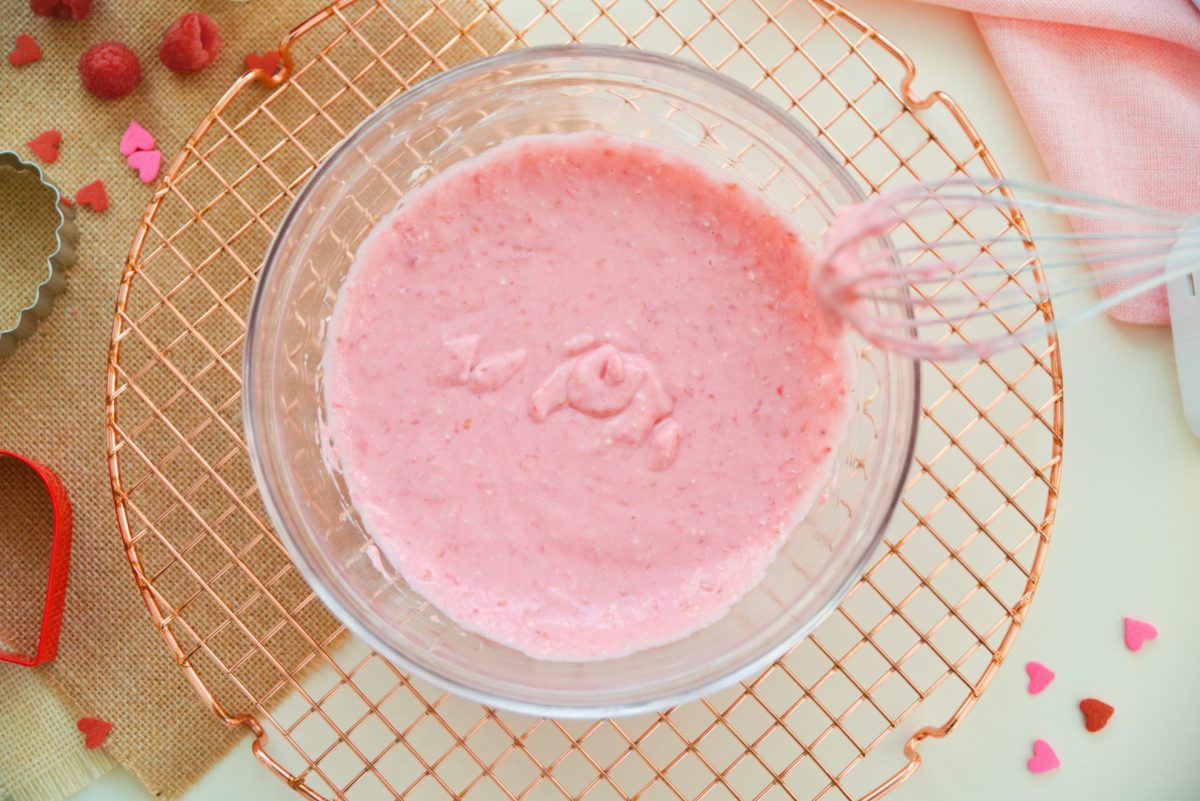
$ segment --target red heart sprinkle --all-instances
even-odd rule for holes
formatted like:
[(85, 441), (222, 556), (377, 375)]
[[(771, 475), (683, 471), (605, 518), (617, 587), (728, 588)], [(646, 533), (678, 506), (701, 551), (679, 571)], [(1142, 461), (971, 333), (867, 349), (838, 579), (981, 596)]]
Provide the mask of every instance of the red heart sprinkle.
[(77, 729), (85, 735), (85, 745), (87, 749), (95, 749), (102, 745), (113, 728), (113, 723), (97, 718), (86, 717), (78, 720)]
[(98, 179), (80, 188), (75, 194), (74, 203), (83, 206), (89, 206), (93, 211), (100, 212), (108, 208), (108, 197), (102, 180)]
[(261, 55), (254, 53), (247, 54), (244, 59), (244, 66), (248, 71), (259, 70), (268, 75), (274, 75), (278, 68), (280, 63), (280, 56), (278, 51), (271, 50), (266, 52)]
[(1086, 698), (1080, 702), (1079, 707), (1083, 714), (1085, 727), (1088, 732), (1097, 732), (1104, 728), (1113, 714), (1115, 709), (1110, 705), (1095, 698)]
[(30, 35), (26, 33), (19, 33), (16, 37), (14, 50), (8, 55), (8, 62), (15, 67), (20, 67), (38, 60), (42, 57), (42, 52), (36, 40)]
[(33, 154), (46, 164), (53, 164), (59, 156), (58, 147), (62, 139), (61, 131), (50, 129), (40, 134), (27, 142), (27, 146)]
[(61, 204), (67, 206), (72, 206), (73, 202), (72, 197), (66, 194), (60, 194), (60, 200)]

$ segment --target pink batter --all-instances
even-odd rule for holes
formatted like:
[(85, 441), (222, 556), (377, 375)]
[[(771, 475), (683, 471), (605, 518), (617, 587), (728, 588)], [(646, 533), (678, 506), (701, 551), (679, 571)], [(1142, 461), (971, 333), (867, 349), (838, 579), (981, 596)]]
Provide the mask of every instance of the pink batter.
[(611, 658), (676, 639), (721, 617), (763, 574), (791, 523), (803, 515), (827, 477), (848, 419), (848, 350), (808, 284), (809, 254), (789, 225), (756, 195), (696, 164), (654, 146), (599, 133), (519, 138), (459, 165), (411, 193), (363, 245), (338, 301), (325, 360), (327, 403), (333, 441), (356, 505), (381, 549), (412, 586), (461, 625), (537, 657), (570, 661)]

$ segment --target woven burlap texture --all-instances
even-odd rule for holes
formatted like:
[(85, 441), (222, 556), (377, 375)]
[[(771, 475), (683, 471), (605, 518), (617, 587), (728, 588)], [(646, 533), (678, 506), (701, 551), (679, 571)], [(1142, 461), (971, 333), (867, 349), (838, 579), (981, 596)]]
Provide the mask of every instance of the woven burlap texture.
[[(0, 50), (6, 53), (20, 31), (34, 35), (45, 54), (41, 60), (19, 69), (0, 62), (0, 147), (33, 159), (24, 143), (49, 127), (64, 133), (58, 162), (44, 167), (47, 178), (68, 195), (97, 177), (105, 180), (111, 205), (105, 213), (80, 210), (79, 262), (70, 272), (67, 289), (33, 338), (0, 364), (0, 445), (52, 466), (67, 485), (76, 515), (74, 548), (59, 657), (52, 665), (34, 670), (0, 663), (0, 796), (52, 801), (70, 794), (117, 760), (138, 776), (154, 796), (176, 797), (237, 741), (237, 733), (227, 730), (204, 708), (163, 647), (138, 594), (116, 530), (105, 458), (104, 409), (105, 366), (116, 286), (136, 227), (153, 188), (140, 184), (116, 147), (130, 119), (136, 119), (155, 134), (167, 164), (199, 121), (240, 72), (245, 53), (272, 49), (285, 31), (323, 5), (318, 0), (236, 3), (220, 0), (188, 4), (218, 21), (225, 43), (216, 63), (198, 75), (174, 76), (159, 64), (155, 50), (163, 30), (184, 8), (176, 3), (135, 0), (97, 0), (88, 20), (73, 22), (35, 18), (23, 0), (11, 0), (0, 18)], [(141, 56), (143, 83), (130, 97), (100, 102), (83, 92), (75, 70), (79, 56), (91, 44), (110, 39), (124, 41)], [(37, 272), (27, 264), (29, 247), (0, 247), (0, 314), (13, 303), (9, 284)], [(114, 728), (102, 751), (86, 752), (73, 720), (87, 714), (113, 721)], [(10, 565), (44, 563), (44, 540), (11, 538), (9, 527), (0, 533), (5, 551), (26, 543), (31, 550), (12, 553)], [(0, 609), (10, 622), (28, 610)], [(6, 227), (6, 236), (23, 242), (22, 231)]]
[(0, 715), (0, 797), (8, 801), (52, 801), (73, 795), (95, 778), (103, 775), (115, 765), (103, 749), (89, 751), (84, 747), (82, 735), (75, 731), (75, 717), (32, 670), (6, 667), (0, 674), (0, 694), (3, 698), (3, 711)]
[[(206, 710), (172, 661), (146, 615), (113, 523), (112, 495), (105, 466), (104, 381), (115, 290), (132, 238), (152, 190), (138, 182), (116, 147), (131, 118), (155, 133), (166, 164), (239, 72), (246, 52), (270, 50), (286, 30), (321, 7), (317, 0), (240, 4), (217, 0), (192, 6), (216, 19), (224, 33), (224, 52), (215, 64), (196, 76), (174, 76), (158, 65), (154, 52), (162, 30), (180, 10), (169, 3), (100, 1), (86, 22), (72, 23), (35, 18), (23, 10), (0, 19), (0, 42), (11, 41), (20, 30), (34, 34), (46, 57), (24, 69), (0, 69), (0, 97), (22, 99), (0, 122), (0, 146), (30, 156), (22, 143), (52, 126), (64, 132), (60, 160), (46, 168), (47, 178), (68, 194), (98, 177), (105, 181), (112, 206), (104, 213), (81, 209), (79, 260), (52, 315), (14, 357), (0, 363), (0, 444), (51, 465), (67, 483), (75, 512), (74, 554), (58, 661), (35, 672), (0, 664), (0, 693), (15, 700), (0, 707), (0, 791), (15, 801), (55, 801), (74, 792), (117, 761), (135, 773), (156, 797), (176, 798), (236, 742), (238, 734), (225, 728)], [(108, 39), (121, 39), (140, 53), (145, 78), (136, 93), (119, 101), (99, 101), (83, 93), (76, 75), (78, 55), (89, 45)], [(0, 271), (14, 280), (1, 284), (0, 313), (31, 271), (27, 263), (32, 246), (0, 249)], [(45, 565), (45, 538), (22, 536), (31, 524), (16, 517), (0, 536), (17, 545), (13, 564)], [(86, 752), (72, 722), (83, 715), (105, 718), (115, 726), (102, 751)], [(410, 39), (389, 57), (415, 74), (428, 55)], [(0, 620), (23, 621), (31, 616), (28, 591), (20, 602), (0, 603)], [(507, 40), (498, 27), (486, 22), (475, 31), (476, 42), (496, 51)], [(426, 46), (438, 47), (458, 34), (440, 21), (423, 32)], [(267, 668), (257, 677), (251, 665), (238, 677), (245, 688), (277, 681)], [(322, 610), (309, 628), (325, 643), (334, 621)], [(18, 230), (38, 230), (37, 211), (22, 210)], [(218, 697), (228, 701), (224, 676), (208, 676)], [(309, 664), (311, 651), (284, 654), (290, 664)], [(248, 461), (225, 466), (250, 481)]]
[[(112, 767), (113, 761), (102, 751), (86, 751), (80, 738), (71, 735), (76, 721), (32, 670), (6, 665), (0, 671), (0, 721), (0, 798), (12, 801), (39, 801), (67, 796)], [(46, 587), (52, 534), (52, 507), (44, 486), (33, 470), (13, 458), (0, 458), (0, 542), (8, 549), (13, 543), (20, 546), (22, 570), (10, 572), (0, 604), (0, 648), (25, 655), (36, 651)], [(28, 230), (52, 227), (50, 208), (29, 206), (12, 220), (32, 227)], [(25, 182), (11, 183), (0, 169), (0, 204), (12, 207), (10, 190), (31, 191)], [(40, 750), (38, 758), (25, 758), (33, 739)], [(39, 245), (49, 244), (40, 236), (29, 237)], [(37, 736), (42, 731), (53, 732), (58, 736)], [(12, 295), (0, 295), (6, 302)]]
[[(34, 301), (36, 287), (48, 277), (46, 258), (55, 247), (55, 229), (59, 219), (53, 211), (53, 193), (39, 181), (36, 173), (4, 166), (0, 170), (0, 231), (20, 231), (22, 235), (5, 242), (5, 251), (0, 257), (0, 331), (16, 327), (20, 311)], [(0, 150), (14, 147), (12, 143), (0, 142)]]

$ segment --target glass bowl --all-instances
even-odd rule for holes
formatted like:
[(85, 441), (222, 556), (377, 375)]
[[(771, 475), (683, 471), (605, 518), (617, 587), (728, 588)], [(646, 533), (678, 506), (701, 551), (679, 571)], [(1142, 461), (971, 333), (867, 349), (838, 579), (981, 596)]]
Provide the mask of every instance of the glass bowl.
[(918, 396), (916, 364), (852, 339), (856, 372), (850, 424), (827, 485), (808, 515), (791, 530), (761, 583), (736, 603), (725, 617), (679, 640), (616, 659), (594, 662), (543, 661), (464, 630), (415, 592), (383, 562), (354, 507), (325, 427), (321, 360), (333, 305), (361, 241), (404, 195), (442, 170), (512, 138), (528, 134), (597, 130), (650, 141), (757, 186), (814, 246), (839, 209), (863, 198), (845, 171), (811, 135), (779, 109), (735, 81), (683, 61), (625, 48), (571, 46), (524, 49), (467, 63), (423, 83), (377, 110), (323, 161), (290, 208), (268, 251), (250, 310), (244, 360), (244, 415), (249, 451), (267, 511), (301, 573), (324, 603), (350, 629), (403, 669), (465, 697), (524, 713), (562, 717), (607, 717), (662, 708), (701, 696), (761, 670), (811, 631), (856, 581), (881, 537), (901, 490), (912, 452)]

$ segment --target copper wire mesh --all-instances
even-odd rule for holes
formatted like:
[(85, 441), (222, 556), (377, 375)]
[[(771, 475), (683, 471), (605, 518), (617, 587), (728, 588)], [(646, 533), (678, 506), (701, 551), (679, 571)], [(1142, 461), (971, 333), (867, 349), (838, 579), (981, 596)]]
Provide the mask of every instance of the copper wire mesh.
[[(311, 798), (620, 799), (830, 799), (878, 797), (919, 766), (918, 741), (950, 732), (982, 692), (1013, 642), (1038, 579), (1057, 500), (1062, 423), (1061, 376), (1056, 339), (977, 363), (925, 366), (922, 421), (913, 473), (878, 559), (839, 608), (813, 635), (755, 680), (668, 712), (617, 721), (562, 722), (494, 712), (409, 679), (340, 628), (301, 581), (267, 523), (249, 467), (241, 426), (239, 369), (249, 297), (268, 240), (294, 194), (326, 152), (379, 104), (417, 81), (465, 60), (513, 47), (569, 41), (637, 45), (696, 60), (745, 81), (798, 116), (847, 166), (866, 191), (959, 173), (998, 174), (987, 150), (953, 101), (940, 94), (912, 96), (913, 63), (868, 26), (825, 0), (435, 0), (398, 6), (383, 0), (344, 0), (301, 25), (285, 41), (282, 81), (247, 75), (223, 97), (168, 169), (136, 235), (118, 297), (109, 369), (109, 461), (119, 525), (139, 588), (174, 657), (203, 699), (223, 722), (251, 729), (255, 755), (299, 792)], [(956, 229), (978, 236), (1025, 234), (1022, 222), (985, 210), (895, 233), (900, 241), (932, 243), (918, 258), (936, 254), (936, 239)], [(978, 323), (991, 331), (949, 331), (962, 338), (1043, 323), (1050, 313), (1033, 272), (1025, 276), (1029, 306)]]

